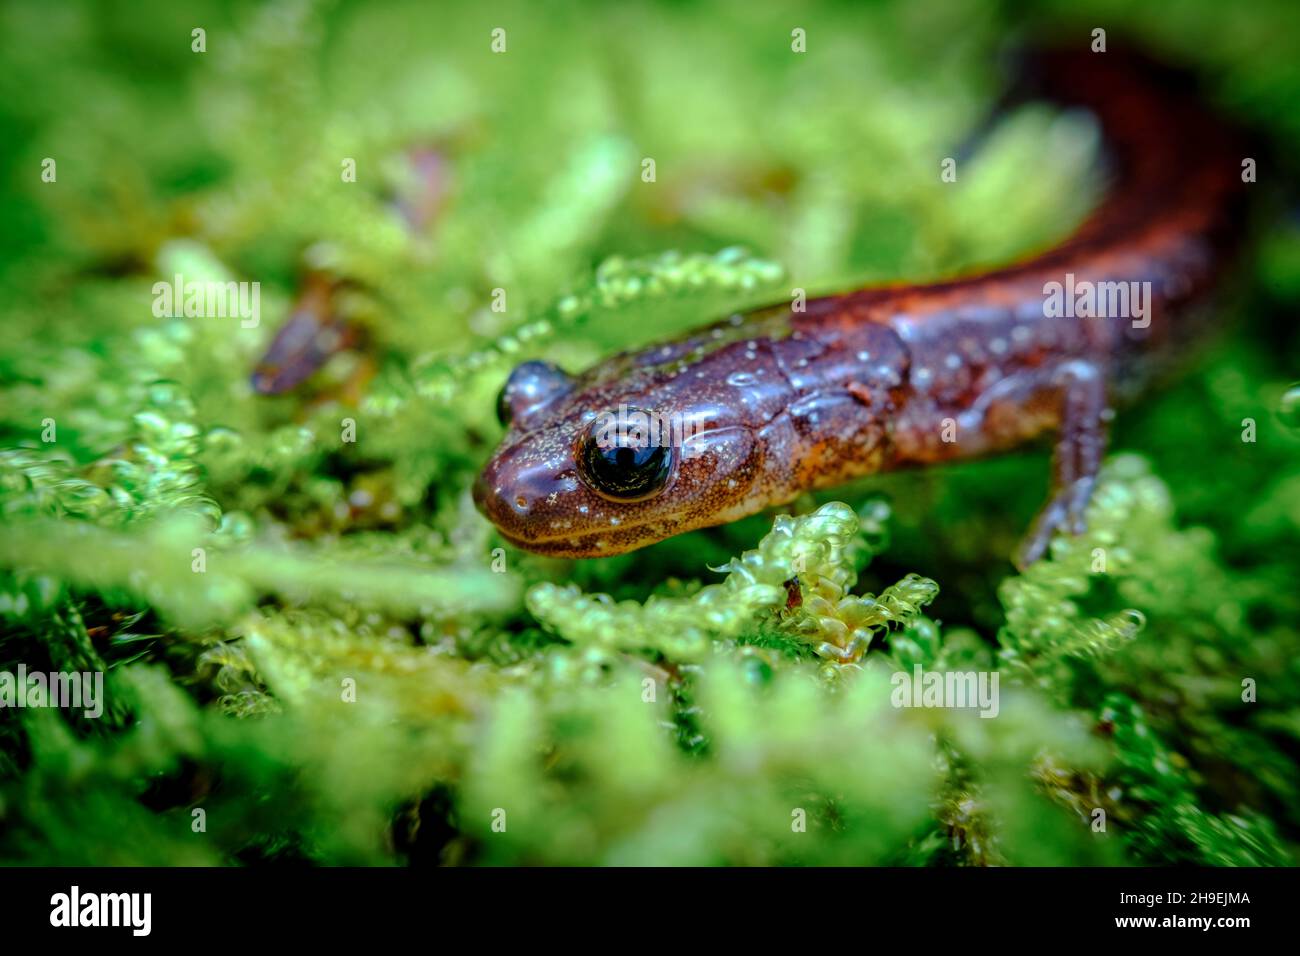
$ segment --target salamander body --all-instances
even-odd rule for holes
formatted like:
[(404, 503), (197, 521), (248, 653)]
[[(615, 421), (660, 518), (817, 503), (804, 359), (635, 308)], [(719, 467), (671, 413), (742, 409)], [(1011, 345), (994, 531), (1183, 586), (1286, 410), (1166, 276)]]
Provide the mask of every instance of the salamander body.
[(573, 557), (616, 555), (685, 531), (725, 522), (867, 474), (1007, 451), (1051, 431), (1056, 434), (1052, 494), (1016, 558), (1021, 565), (1040, 557), (1057, 528), (1079, 533), (1104, 449), (1113, 401), (1142, 388), (1164, 361), (1199, 332), (1208, 294), (1235, 244), (1244, 192), (1241, 138), (1164, 71), (1133, 55), (1081, 51), (1041, 53), (1035, 69), (1040, 89), (1049, 99), (1089, 109), (1098, 119), (1113, 168), (1111, 188), (1091, 216), (1062, 243), (1013, 265), (937, 283), (873, 287), (810, 300), (802, 310), (786, 303), (728, 317), (676, 340), (618, 355), (575, 377), (542, 362), (524, 363), (509, 377), (500, 401), (508, 431), (474, 487), (475, 501), (507, 539), (530, 551)]

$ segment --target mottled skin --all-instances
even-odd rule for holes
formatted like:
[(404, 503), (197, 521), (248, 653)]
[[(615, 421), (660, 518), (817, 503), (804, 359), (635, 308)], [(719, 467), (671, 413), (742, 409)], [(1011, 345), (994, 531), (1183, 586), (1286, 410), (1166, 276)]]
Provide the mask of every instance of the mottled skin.
[[(530, 551), (569, 557), (616, 555), (695, 528), (724, 523), (819, 489), (877, 472), (1005, 451), (1053, 430), (1057, 435), (1052, 496), (1017, 557), (1022, 564), (1040, 556), (1057, 528), (1079, 532), (1105, 445), (1105, 426), (1113, 400), (1137, 390), (1191, 332), (1191, 323), (1237, 233), (1244, 151), (1237, 136), (1164, 73), (1134, 56), (1064, 52), (1039, 55), (1036, 70), (1041, 92), (1056, 100), (1088, 107), (1098, 118), (1115, 168), (1112, 188), (1094, 214), (1066, 241), (1015, 266), (934, 284), (873, 288), (809, 301), (804, 312), (783, 304), (731, 317), (678, 340), (615, 356), (574, 379), (534, 362), (519, 368), (502, 398), (513, 416), (506, 436), (474, 487), (477, 504), (509, 540)], [(639, 502), (612, 501), (587, 485), (574, 453), (592, 417), (623, 404), (707, 423), (696, 457), (678, 456), (664, 490)], [(1151, 282), (1149, 325), (1124, 317), (1046, 317), (1044, 284), (1065, 281), (1067, 272), (1081, 280)]]

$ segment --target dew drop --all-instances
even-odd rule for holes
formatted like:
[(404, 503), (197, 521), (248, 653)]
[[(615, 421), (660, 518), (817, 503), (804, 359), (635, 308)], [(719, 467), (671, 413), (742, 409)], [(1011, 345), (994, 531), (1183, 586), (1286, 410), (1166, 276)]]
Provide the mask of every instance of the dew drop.
[(1123, 611), (1119, 614), (1120, 624), (1119, 631), (1125, 639), (1133, 639), (1145, 626), (1147, 617), (1139, 610), (1130, 608)]
[(1300, 383), (1294, 383), (1282, 395), (1278, 408), (1278, 414), (1284, 425), (1292, 429), (1300, 430)]

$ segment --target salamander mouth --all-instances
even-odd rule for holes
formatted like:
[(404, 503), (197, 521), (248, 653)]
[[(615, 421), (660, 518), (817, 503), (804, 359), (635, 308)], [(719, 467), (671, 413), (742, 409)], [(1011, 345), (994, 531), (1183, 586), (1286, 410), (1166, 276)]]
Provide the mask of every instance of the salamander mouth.
[(524, 537), (497, 524), (497, 532), (510, 544), (528, 552), (554, 557), (573, 558), (591, 558), (608, 557), (635, 551), (677, 535), (730, 522), (758, 512), (767, 507), (785, 502), (749, 499), (716, 512), (681, 514), (672, 517), (654, 516), (638, 521), (620, 521), (617, 525), (589, 526), (572, 533), (558, 528), (551, 534), (533, 537)]
[[(659, 519), (653, 522), (625, 524), (571, 534), (560, 533), (539, 537), (521, 537), (498, 526), (498, 532), (509, 544), (529, 552), (554, 557), (579, 558), (594, 558), (618, 555), (639, 549), (687, 530), (680, 522)], [(662, 526), (652, 531), (648, 530), (652, 524)]]
[(493, 525), (504, 540), (523, 551), (557, 557), (597, 557), (615, 555), (635, 550), (688, 529), (682, 517), (651, 516), (639, 519), (620, 515), (612, 516), (614, 523), (583, 522), (583, 527), (575, 528), (573, 518), (563, 515), (539, 516), (536, 522), (522, 521), (520, 515), (512, 513), (499, 496), (490, 493), (488, 484), (481, 475), (472, 489), (476, 507)]

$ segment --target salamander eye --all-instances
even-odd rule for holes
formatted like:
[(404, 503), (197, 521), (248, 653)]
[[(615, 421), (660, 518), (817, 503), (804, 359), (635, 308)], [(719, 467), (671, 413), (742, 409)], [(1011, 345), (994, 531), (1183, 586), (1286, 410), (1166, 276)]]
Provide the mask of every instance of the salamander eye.
[(549, 402), (568, 392), (574, 381), (563, 370), (551, 363), (536, 360), (523, 363), (512, 370), (497, 399), (497, 417), (504, 427), (517, 420), (522, 420), (540, 411)]
[(597, 419), (581, 440), (577, 458), (578, 468), (585, 482), (597, 493), (614, 500), (631, 501), (648, 498), (660, 492), (667, 484), (673, 461), (671, 445), (654, 443), (648, 429), (628, 428), (609, 416)]
[(496, 405), (496, 413), (499, 423), (504, 427), (509, 427), (512, 417), (512, 412), (509, 391), (509, 383), (503, 386), (498, 395)]

